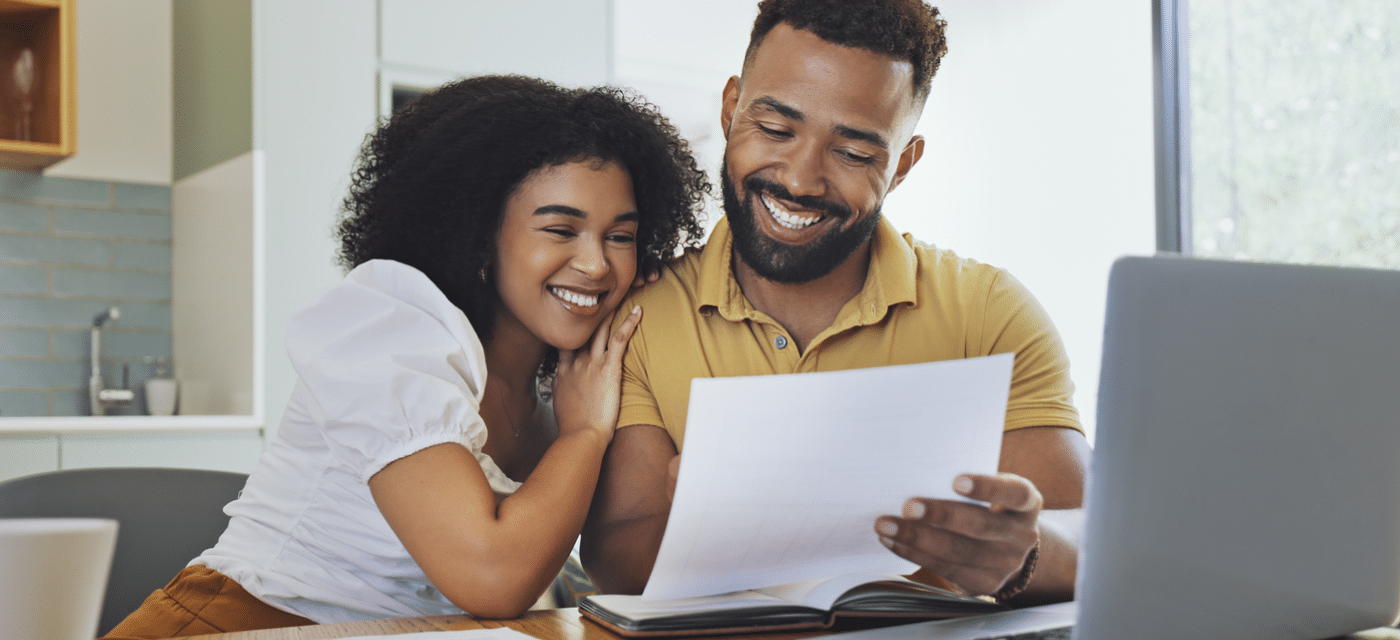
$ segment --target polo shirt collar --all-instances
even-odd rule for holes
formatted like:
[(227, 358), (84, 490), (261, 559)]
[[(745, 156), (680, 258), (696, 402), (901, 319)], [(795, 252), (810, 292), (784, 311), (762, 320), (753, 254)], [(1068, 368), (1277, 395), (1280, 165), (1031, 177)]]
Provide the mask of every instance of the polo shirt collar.
[[(856, 324), (871, 324), (883, 318), (890, 306), (902, 303), (917, 304), (916, 285), (917, 255), (909, 242), (896, 231), (886, 218), (881, 217), (873, 236), (871, 264), (863, 288), (847, 307), (854, 303), (858, 317), (854, 319)], [(699, 313), (705, 307), (713, 307), (727, 320), (757, 319), (760, 314), (743, 294), (732, 269), (733, 236), (726, 216), (719, 220), (701, 253), (695, 311)], [(843, 323), (847, 314), (843, 313), (837, 324)]]

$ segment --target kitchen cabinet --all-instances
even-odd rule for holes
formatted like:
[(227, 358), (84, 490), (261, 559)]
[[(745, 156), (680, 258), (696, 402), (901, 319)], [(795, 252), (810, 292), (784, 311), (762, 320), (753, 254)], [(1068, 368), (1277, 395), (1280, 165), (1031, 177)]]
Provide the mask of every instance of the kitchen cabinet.
[(74, 154), (76, 150), (76, 82), (74, 0), (0, 0), (0, 167), (29, 171), (38, 171)]

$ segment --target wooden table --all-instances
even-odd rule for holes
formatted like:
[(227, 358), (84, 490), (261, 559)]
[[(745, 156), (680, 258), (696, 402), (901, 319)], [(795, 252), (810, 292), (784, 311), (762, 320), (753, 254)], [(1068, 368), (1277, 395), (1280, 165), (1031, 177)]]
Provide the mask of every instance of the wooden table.
[[(575, 608), (529, 611), (520, 618), (509, 620), (478, 620), (465, 615), (453, 615), (355, 622), (197, 636), (198, 640), (320, 640), (367, 635), (411, 634), (416, 632), (483, 629), (507, 627), (542, 640), (619, 640), (620, 637), (591, 622), (585, 622)], [(726, 636), (723, 640), (796, 640), (824, 634), (821, 632), (767, 634), (756, 636)]]
[[(530, 611), (520, 618), (511, 620), (479, 620), (463, 615), (456, 615), (380, 620), (197, 636), (197, 640), (322, 640), (367, 635), (411, 634), (417, 632), (501, 628), (508, 627), (542, 640), (622, 640), (618, 636), (593, 623), (582, 620), (576, 609), (562, 609)], [(828, 632), (781, 633), (745, 636), (724, 636), (721, 640), (796, 640), (824, 635)], [(1378, 629), (1335, 639), (1340, 640), (1400, 640), (1400, 632), (1395, 629)]]

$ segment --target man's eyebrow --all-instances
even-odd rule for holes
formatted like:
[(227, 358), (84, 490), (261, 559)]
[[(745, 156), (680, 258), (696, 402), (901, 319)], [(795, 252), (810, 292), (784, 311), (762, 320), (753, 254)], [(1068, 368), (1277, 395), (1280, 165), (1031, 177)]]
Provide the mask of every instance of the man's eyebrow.
[[(772, 111), (790, 119), (800, 122), (805, 121), (805, 113), (770, 96), (764, 96), (754, 100), (749, 108), (760, 108)], [(854, 140), (866, 142), (883, 148), (888, 146), (887, 140), (879, 134), (874, 132), (841, 125), (835, 125), (832, 130), (839, 136)]]
[(795, 108), (769, 96), (765, 96), (756, 99), (752, 102), (750, 108), (759, 107), (775, 112), (787, 118), (801, 122), (805, 120), (805, 114)]
[[(587, 218), (587, 214), (582, 210), (566, 205), (553, 204), (539, 207), (533, 212), (533, 215), (565, 215), (571, 217), (583, 219)], [(619, 215), (614, 222), (640, 221), (640, 214), (636, 211), (632, 211)]]
[(832, 128), (836, 134), (843, 137), (872, 144), (883, 148), (887, 147), (887, 142), (885, 138), (877, 133), (870, 131), (857, 129), (841, 125), (836, 125)]

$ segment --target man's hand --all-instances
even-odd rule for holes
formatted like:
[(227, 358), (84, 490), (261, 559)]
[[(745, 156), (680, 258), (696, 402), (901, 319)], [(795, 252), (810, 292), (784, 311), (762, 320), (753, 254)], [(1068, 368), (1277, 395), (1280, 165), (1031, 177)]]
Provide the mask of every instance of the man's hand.
[[(1063, 428), (1034, 426), (1004, 433), (997, 476), (961, 475), (953, 488), (961, 495), (988, 503), (980, 505), (944, 500), (914, 498), (904, 504), (902, 517), (882, 516), (875, 523), (877, 535), (888, 538), (892, 551), (922, 566), (913, 578), (938, 585), (940, 578), (954, 584), (946, 585), (980, 595), (997, 593), (1011, 581), (1019, 580), (1030, 549), (1039, 543), (1039, 559), (1025, 592), (1013, 598), (1015, 605), (1044, 604), (1073, 599), (1080, 533), (1082, 529), (1084, 480), (1090, 456), (1088, 443), (1079, 431)], [(888, 523), (897, 529), (889, 536), (880, 531)]]
[(996, 476), (964, 474), (955, 480), (953, 488), (959, 494), (988, 504), (913, 497), (904, 504), (902, 517), (882, 516), (874, 525), (881, 541), (894, 552), (973, 594), (992, 595), (1020, 577), (1028, 555), (1040, 538), (1037, 522), (1043, 503), (1042, 495), (1031, 482), (1015, 474), (1003, 473)]

